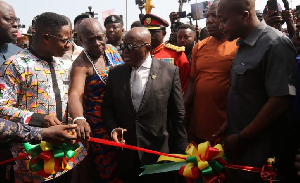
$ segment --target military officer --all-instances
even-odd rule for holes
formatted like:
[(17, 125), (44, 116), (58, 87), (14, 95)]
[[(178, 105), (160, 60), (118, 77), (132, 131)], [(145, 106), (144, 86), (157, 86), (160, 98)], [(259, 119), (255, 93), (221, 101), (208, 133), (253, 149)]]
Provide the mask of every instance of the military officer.
[(164, 42), (164, 38), (166, 34), (166, 27), (170, 26), (169, 25), (168, 22), (157, 16), (152, 14), (147, 14), (142, 17), (141, 21), (144, 26), (150, 31), (151, 35), (151, 43), (152, 49), (151, 53), (152, 57), (168, 62), (177, 66), (179, 69), (180, 78), (181, 82), (182, 92), (184, 92), (188, 83), (190, 74), (190, 67), (189, 62), (185, 54), (185, 49), (184, 47), (180, 47), (170, 44), (165, 44)]

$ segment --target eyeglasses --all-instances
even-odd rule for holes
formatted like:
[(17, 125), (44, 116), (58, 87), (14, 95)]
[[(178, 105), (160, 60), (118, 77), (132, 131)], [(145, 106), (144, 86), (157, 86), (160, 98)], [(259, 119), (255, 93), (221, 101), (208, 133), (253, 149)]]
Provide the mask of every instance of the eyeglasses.
[(18, 25), (20, 21), (20, 19), (16, 17), (12, 17), (8, 18), (7, 17), (3, 17), (3, 19), (7, 22), (11, 24), (14, 24), (16, 22)]
[(132, 50), (137, 49), (145, 45), (148, 45), (150, 43), (144, 43), (139, 45), (125, 44), (121, 43), (123, 44), (120, 44), (120, 49), (123, 50), (127, 49), (129, 51), (134, 51)]
[(70, 43), (71, 44), (72, 43), (72, 39), (63, 39), (53, 35), (49, 34), (48, 35), (57, 39), (63, 43), (65, 45), (69, 44)]

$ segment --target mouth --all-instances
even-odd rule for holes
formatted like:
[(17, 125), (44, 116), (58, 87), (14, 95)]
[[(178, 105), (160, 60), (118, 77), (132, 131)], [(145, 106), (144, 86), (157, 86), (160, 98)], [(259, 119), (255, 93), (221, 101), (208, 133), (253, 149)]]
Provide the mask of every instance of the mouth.
[(124, 55), (123, 56), (123, 61), (126, 62), (132, 59), (128, 56)]
[(210, 31), (217, 29), (214, 27), (207, 27), (207, 30)]
[(18, 31), (14, 31), (11, 33), (15, 36), (19, 35), (18, 34)]

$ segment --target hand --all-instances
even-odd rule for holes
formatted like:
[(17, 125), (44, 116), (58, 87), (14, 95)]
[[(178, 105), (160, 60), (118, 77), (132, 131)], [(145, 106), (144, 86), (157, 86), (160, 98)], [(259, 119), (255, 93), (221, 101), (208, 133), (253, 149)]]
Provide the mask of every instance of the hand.
[(51, 126), (59, 125), (63, 124), (54, 116), (52, 115), (46, 115), (43, 120), (43, 128), (47, 128)]
[(234, 163), (239, 162), (247, 146), (247, 144), (245, 143), (241, 143), (238, 138), (237, 134), (233, 134), (229, 136), (225, 139), (224, 147), (224, 151), (226, 155), (230, 162)]
[(283, 10), (281, 13), (282, 18), (283, 22), (282, 23), (286, 22), (287, 23), (293, 23), (293, 14), (292, 10)]
[(277, 29), (280, 29), (282, 22), (283, 21), (281, 16), (275, 11), (276, 12), (273, 12), (269, 14), (264, 14), (264, 17), (266, 24)]
[(227, 122), (226, 120), (221, 127), (219, 129), (217, 133), (212, 135), (214, 138), (218, 138), (223, 139), (226, 137), (227, 131), (227, 125), (228, 127)]
[(298, 150), (299, 153), (296, 155), (295, 161), (296, 160), (294, 164), (296, 169), (298, 170), (297, 173), (300, 178), (300, 147)]
[(169, 16), (170, 20), (171, 23), (175, 22), (179, 17), (180, 16), (176, 13), (178, 12), (171, 12)]
[(125, 143), (125, 139), (121, 139), (122, 137), (122, 129), (123, 131), (123, 132), (127, 132), (127, 130), (122, 128), (116, 128), (112, 133), (112, 140), (116, 142), (120, 143), (120, 140), (122, 140), (121, 143)]
[[(70, 144), (74, 144), (77, 138), (77, 134), (76, 134), (75, 130), (77, 127), (77, 125), (75, 124), (71, 124), (67, 125), (61, 125), (51, 126), (48, 128), (44, 128), (43, 131), (43, 140), (44, 140), (50, 143), (57, 144), (67, 143)], [(72, 130), (73, 134), (69, 134), (65, 131), (68, 130)]]
[(88, 140), (90, 136), (91, 131), (90, 126), (86, 121), (82, 119), (79, 119), (75, 121), (74, 124), (77, 124), (77, 130), (76, 128), (78, 139), (83, 140)]

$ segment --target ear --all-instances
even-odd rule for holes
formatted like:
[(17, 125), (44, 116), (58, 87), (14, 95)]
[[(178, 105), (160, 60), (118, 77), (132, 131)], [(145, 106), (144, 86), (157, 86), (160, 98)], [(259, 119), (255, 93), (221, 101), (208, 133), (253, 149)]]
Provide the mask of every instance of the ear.
[(47, 34), (43, 34), (42, 36), (43, 40), (45, 43), (49, 43), (49, 35)]
[(82, 44), (83, 43), (82, 38), (80, 35), (79, 36), (77, 32), (78, 39), (81, 43)]
[(151, 51), (152, 49), (151, 43), (150, 45), (149, 43), (146, 47), (148, 51)]
[(242, 14), (243, 19), (251, 17), (250, 16), (250, 12), (248, 11), (244, 11)]
[(165, 29), (164, 31), (163, 29), (163, 39), (165, 37), (166, 33)]

